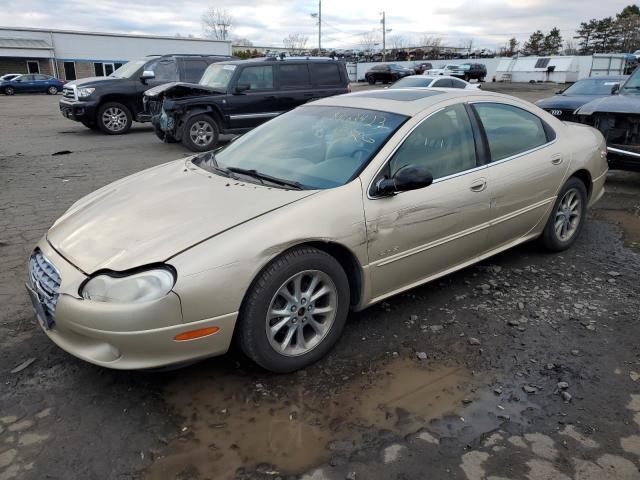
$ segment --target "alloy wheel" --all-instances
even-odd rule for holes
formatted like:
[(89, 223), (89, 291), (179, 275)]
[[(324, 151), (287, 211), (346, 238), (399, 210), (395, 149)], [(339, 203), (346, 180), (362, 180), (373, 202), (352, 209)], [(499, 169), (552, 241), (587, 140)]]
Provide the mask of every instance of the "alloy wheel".
[(211, 143), (213, 139), (214, 135), (213, 128), (210, 123), (203, 120), (199, 120), (192, 125), (189, 132), (190, 137), (193, 143), (199, 146), (205, 146)]
[(13, 95), (14, 93), (14, 89), (11, 87), (6, 87), (4, 93), (7, 95)]
[(109, 107), (103, 112), (102, 119), (104, 125), (107, 129), (111, 131), (116, 132), (123, 130), (126, 126), (128, 122), (126, 113), (121, 109), (117, 107)]
[(277, 352), (286, 356), (299, 356), (307, 353), (321, 343), (330, 330), (336, 318), (338, 306), (338, 294), (335, 284), (327, 274), (319, 270), (306, 270), (293, 275), (281, 285), (271, 300), (266, 317), (266, 331), (268, 340), (272, 348)]
[(56, 87), (52, 86), (51, 85), (48, 89), (48, 93), (52, 95), (53, 95), (57, 94), (58, 90)]
[(567, 191), (558, 205), (555, 215), (555, 222), (554, 226), (556, 234), (559, 240), (565, 242), (571, 239), (577, 231), (580, 224), (582, 213), (582, 201), (579, 192), (574, 188)]

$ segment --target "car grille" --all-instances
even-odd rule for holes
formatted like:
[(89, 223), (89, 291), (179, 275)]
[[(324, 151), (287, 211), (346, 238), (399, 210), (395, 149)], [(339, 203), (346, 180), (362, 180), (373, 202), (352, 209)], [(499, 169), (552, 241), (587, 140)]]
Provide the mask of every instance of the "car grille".
[(63, 90), (62, 94), (64, 98), (73, 99), (75, 99), (75, 92), (73, 88), (69, 87), (64, 87)]
[(147, 98), (145, 98), (145, 112), (153, 116), (158, 115), (160, 115), (162, 110), (162, 101), (154, 100), (150, 100)]
[(59, 295), (59, 289), (61, 282), (61, 277), (58, 271), (53, 265), (42, 253), (39, 249), (36, 249), (31, 256), (29, 262), (29, 271), (30, 281), (46, 314), (52, 321), (55, 316), (55, 311)]
[(560, 120), (567, 121), (576, 121), (576, 117), (574, 114), (574, 110), (570, 109), (544, 109), (549, 113)]

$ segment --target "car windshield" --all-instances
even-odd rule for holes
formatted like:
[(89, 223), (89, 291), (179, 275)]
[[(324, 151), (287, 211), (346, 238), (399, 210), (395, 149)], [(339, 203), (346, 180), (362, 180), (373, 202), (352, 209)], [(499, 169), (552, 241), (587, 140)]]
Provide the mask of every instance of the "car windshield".
[(237, 65), (215, 63), (207, 67), (199, 82), (199, 84), (227, 91), (226, 90), (230, 80), (233, 75)]
[(353, 108), (322, 106), (303, 106), (278, 117), (249, 132), (216, 153), (213, 166), (208, 156), (202, 156), (193, 162), (203, 168), (217, 171), (236, 171), (235, 175), (241, 170), (252, 172), (259, 183), (270, 177), (307, 189), (324, 189), (336, 187), (346, 183), (359, 173), (406, 119), (403, 115), (379, 111)]
[(109, 77), (120, 78), (131, 78), (149, 59), (141, 59), (137, 60), (131, 61), (123, 65), (119, 68), (109, 75)]
[(640, 93), (640, 69), (636, 69), (633, 73), (623, 85), (622, 88), (626, 93)]
[(428, 87), (433, 80), (433, 77), (419, 76), (410, 76), (399, 80), (389, 87), (390, 89), (399, 88), (425, 87)]
[(564, 95), (606, 95), (610, 94), (613, 87), (620, 84), (622, 80), (600, 79), (584, 79), (575, 83), (563, 92)]

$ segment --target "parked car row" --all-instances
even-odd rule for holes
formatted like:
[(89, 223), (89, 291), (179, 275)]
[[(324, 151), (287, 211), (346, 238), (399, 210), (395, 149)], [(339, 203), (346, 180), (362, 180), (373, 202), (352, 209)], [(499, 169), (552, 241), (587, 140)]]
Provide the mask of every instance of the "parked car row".
[(49, 75), (39, 74), (6, 74), (0, 78), (0, 92), (6, 95), (13, 95), (16, 93), (45, 93), (54, 95), (61, 91), (66, 82)]

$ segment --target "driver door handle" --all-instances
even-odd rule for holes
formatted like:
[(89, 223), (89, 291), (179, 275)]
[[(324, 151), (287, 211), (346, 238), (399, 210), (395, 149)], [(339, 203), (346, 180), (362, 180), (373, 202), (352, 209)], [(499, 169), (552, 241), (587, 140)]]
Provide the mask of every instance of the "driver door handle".
[(554, 154), (551, 159), (551, 163), (555, 165), (559, 165), (563, 162), (563, 158), (561, 154)]
[(471, 191), (476, 192), (481, 192), (485, 190), (487, 185), (487, 183), (486, 179), (482, 178), (476, 180), (471, 184), (470, 189)]

